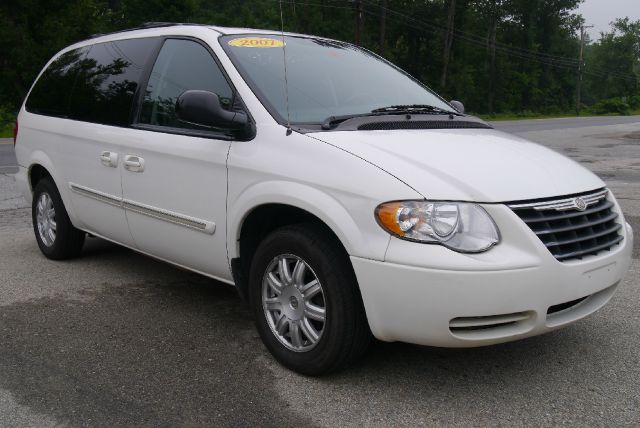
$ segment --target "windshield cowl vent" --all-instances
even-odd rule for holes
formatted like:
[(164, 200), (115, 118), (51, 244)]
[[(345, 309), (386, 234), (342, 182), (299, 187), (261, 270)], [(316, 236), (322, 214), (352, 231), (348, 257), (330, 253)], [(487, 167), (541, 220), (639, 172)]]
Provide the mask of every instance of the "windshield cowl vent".
[(493, 129), (493, 127), (485, 123), (472, 121), (455, 121), (451, 120), (447, 121), (441, 120), (419, 121), (415, 121), (384, 121), (364, 123), (356, 128), (359, 130), (396, 130), (419, 129)]

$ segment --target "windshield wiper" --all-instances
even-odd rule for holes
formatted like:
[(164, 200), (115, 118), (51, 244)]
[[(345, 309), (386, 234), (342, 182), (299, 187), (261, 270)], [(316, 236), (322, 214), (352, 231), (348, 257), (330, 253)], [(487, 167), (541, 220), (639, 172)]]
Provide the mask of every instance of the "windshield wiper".
[(373, 113), (410, 113), (431, 112), (436, 113), (449, 114), (459, 116), (464, 116), (464, 115), (456, 111), (447, 110), (436, 106), (423, 104), (412, 104), (410, 105), (393, 105), (391, 106), (378, 108), (371, 111)]
[(454, 111), (443, 109), (439, 107), (430, 105), (413, 104), (411, 105), (394, 105), (375, 109), (368, 113), (364, 113), (338, 116), (330, 116), (325, 119), (322, 124), (322, 130), (330, 130), (333, 126), (350, 119), (355, 118), (362, 117), (381, 116), (395, 114), (409, 114), (413, 113), (417, 114), (426, 112), (431, 113), (437, 113), (460, 116), (464, 116), (464, 114)]
[(372, 113), (353, 114), (349, 115), (337, 116), (330, 116), (325, 119), (322, 124), (322, 130), (330, 130), (333, 126), (339, 123), (353, 118), (362, 117), (377, 116), (385, 113), (381, 112), (370, 112)]

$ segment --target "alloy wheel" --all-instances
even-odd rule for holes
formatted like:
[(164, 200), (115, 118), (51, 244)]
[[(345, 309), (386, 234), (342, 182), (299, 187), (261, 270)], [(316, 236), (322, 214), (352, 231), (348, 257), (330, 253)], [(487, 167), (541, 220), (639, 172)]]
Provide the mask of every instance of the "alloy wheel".
[(45, 246), (50, 247), (55, 243), (57, 226), (55, 216), (55, 210), (53, 205), (53, 201), (49, 194), (45, 192), (40, 194), (37, 202), (36, 211), (36, 218), (39, 235)]
[(326, 302), (322, 285), (311, 267), (303, 260), (295, 255), (285, 254), (275, 257), (269, 264), (262, 280), (262, 304), (264, 312), (271, 330), (278, 340), (287, 348), (296, 352), (307, 352), (314, 348), (321, 339), (326, 323)]

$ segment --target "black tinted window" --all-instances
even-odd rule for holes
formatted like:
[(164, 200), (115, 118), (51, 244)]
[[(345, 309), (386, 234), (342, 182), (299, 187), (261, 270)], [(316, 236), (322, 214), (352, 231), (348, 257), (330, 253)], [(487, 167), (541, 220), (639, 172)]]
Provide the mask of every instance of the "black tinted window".
[(154, 65), (144, 97), (140, 119), (140, 123), (170, 127), (200, 129), (196, 125), (180, 122), (175, 113), (175, 104), (178, 97), (186, 90), (204, 90), (216, 93), (219, 97), (223, 108), (231, 109), (233, 91), (210, 53), (201, 44), (188, 40), (169, 39), (164, 44)]
[(74, 84), (76, 78), (81, 65), (81, 61), (89, 48), (80, 48), (65, 53), (50, 64), (37, 81), (26, 102), (26, 109), (30, 112), (34, 113), (54, 116), (65, 117), (69, 115), (69, 100)]
[(80, 70), (72, 96), (71, 104), (72, 108), (71, 118), (97, 123), (120, 126), (129, 124), (134, 96), (146, 63), (152, 52), (157, 39), (131, 39), (97, 44), (92, 46), (87, 55), (81, 62)]

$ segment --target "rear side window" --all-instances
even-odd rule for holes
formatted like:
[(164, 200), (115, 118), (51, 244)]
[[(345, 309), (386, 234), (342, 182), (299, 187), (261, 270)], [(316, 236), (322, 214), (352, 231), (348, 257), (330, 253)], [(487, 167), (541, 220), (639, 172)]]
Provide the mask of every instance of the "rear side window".
[(26, 102), (25, 106), (28, 112), (44, 115), (62, 117), (69, 117), (69, 99), (73, 89), (74, 83), (82, 64), (82, 60), (89, 48), (79, 48), (65, 53), (60, 56), (50, 64), (37, 81)]
[(139, 123), (144, 124), (176, 128), (203, 129), (199, 126), (179, 121), (175, 112), (175, 105), (178, 97), (186, 90), (204, 90), (212, 92), (218, 95), (223, 108), (231, 109), (233, 100), (233, 91), (219, 67), (208, 50), (198, 43), (190, 40), (174, 39), (167, 39), (164, 44), (154, 64), (144, 96)]
[(97, 44), (92, 46), (85, 58), (81, 60), (78, 76), (72, 95), (71, 105), (72, 110), (71, 117), (74, 119), (109, 125), (126, 126), (130, 123), (133, 101), (146, 64), (153, 51), (158, 39), (129, 39)]

